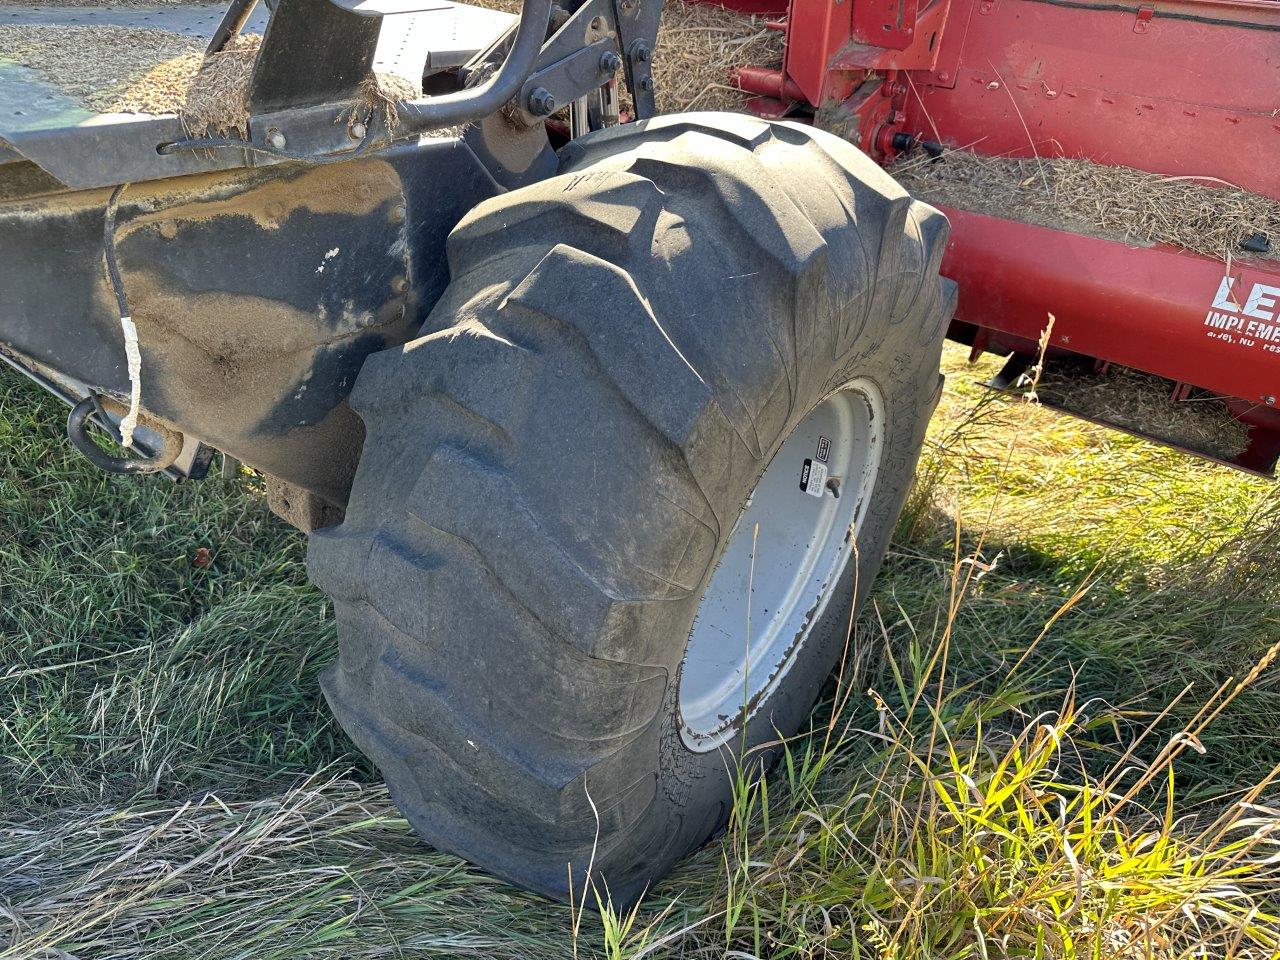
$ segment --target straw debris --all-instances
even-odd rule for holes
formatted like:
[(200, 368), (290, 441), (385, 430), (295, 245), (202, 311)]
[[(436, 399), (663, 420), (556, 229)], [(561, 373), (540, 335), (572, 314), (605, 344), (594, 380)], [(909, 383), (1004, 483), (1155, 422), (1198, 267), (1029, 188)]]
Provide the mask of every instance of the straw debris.
[(201, 48), (192, 37), (164, 30), (110, 26), (4, 25), (0, 27), (0, 57), (38, 71), (46, 81), (88, 109), (98, 112), (115, 112), (124, 96), (137, 87), (139, 92), (155, 89), (154, 95), (179, 96), (182, 88), (169, 64), (193, 59), (198, 66)]
[[(179, 113), (190, 135), (247, 136), (249, 84), (261, 38), (253, 34), (233, 38), (224, 51), (205, 58), (201, 40), (160, 29), (95, 26), (0, 26), (0, 55), (36, 70), (68, 96), (93, 111), (156, 114)], [(760, 19), (717, 7), (676, 1), (666, 5), (653, 64), (659, 112), (741, 109), (748, 96), (728, 84), (729, 69), (739, 64), (779, 65), (782, 58), (782, 33), (765, 28)], [(394, 102), (421, 96), (420, 86), (401, 76), (380, 73), (363, 87), (357, 113), (379, 111), (390, 127), (395, 123)], [(518, 14), (519, 0), (490, 0), (480, 5)]]
[(728, 84), (729, 69), (743, 65), (780, 66), (783, 58), (783, 32), (766, 28), (760, 18), (740, 14), (718, 6), (694, 4), (673, 0), (664, 6), (653, 65), (658, 110), (663, 113), (693, 110), (741, 110), (749, 96)]
[(230, 38), (221, 52), (173, 65), (175, 74), (181, 72), (187, 76), (187, 86), (182, 96), (162, 111), (146, 109), (142, 112), (176, 112), (180, 114), (185, 128), (192, 137), (202, 137), (210, 134), (228, 136), (233, 133), (248, 138), (249, 88), (261, 40), (259, 35), (246, 34)]
[(1037, 395), (1042, 401), (1076, 415), (1113, 424), (1184, 448), (1202, 452), (1229, 461), (1244, 452), (1249, 443), (1249, 426), (1233, 416), (1221, 398), (1207, 391), (1195, 390), (1186, 400), (1172, 400), (1174, 383), (1167, 379), (1124, 367), (1112, 367), (1103, 374), (1083, 365), (1051, 365), (1037, 385)]
[[(248, 90), (262, 37), (253, 33), (232, 37), (221, 52), (205, 57), (202, 43), (188, 36), (157, 29), (98, 26), (0, 26), (0, 56), (39, 71), (46, 80), (91, 111), (158, 115), (178, 113), (191, 137), (248, 135)], [(379, 73), (363, 85), (356, 113), (365, 116), (377, 109), (391, 127), (395, 123), (394, 102), (421, 96), (420, 86), (399, 75)]]
[[(103, 0), (4, 0), (7, 6), (75, 7), (101, 7), (107, 5)], [(152, 7), (175, 6), (190, 3), (192, 0), (110, 0), (110, 6), (119, 7)]]
[(397, 74), (386, 72), (379, 72), (365, 79), (361, 85), (357, 98), (357, 106), (352, 114), (352, 121), (379, 113), (387, 130), (394, 130), (398, 122), (396, 107), (397, 103), (418, 98), (422, 95), (421, 84), (416, 84), (407, 78)]
[(1241, 251), (1240, 244), (1254, 232), (1271, 238), (1270, 258), (1280, 258), (1280, 202), (1207, 178), (1161, 176), (1127, 167), (1107, 166), (1080, 159), (1027, 159), (985, 156), (955, 149), (936, 162), (917, 154), (901, 159), (890, 171), (909, 192), (926, 201), (1039, 225), (1066, 229), (1114, 240), (1145, 245), (1165, 243), (1219, 259), (1260, 255)]

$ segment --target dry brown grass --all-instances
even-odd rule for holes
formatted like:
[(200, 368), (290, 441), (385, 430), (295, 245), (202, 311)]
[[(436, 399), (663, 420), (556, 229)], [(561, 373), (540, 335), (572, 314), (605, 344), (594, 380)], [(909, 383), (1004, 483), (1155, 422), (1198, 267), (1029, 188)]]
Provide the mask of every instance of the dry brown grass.
[(235, 801), (208, 794), (184, 802), (81, 806), (4, 822), (0, 836), (0, 917), (0, 958), (93, 957), (103, 960), (136, 960), (140, 958), (243, 957), (374, 958), (415, 955), (551, 960), (565, 952), (535, 942), (558, 928), (554, 910), (513, 897), (510, 889), (421, 844), (392, 805), (383, 787), (320, 775), (254, 801)]
[(1136, 432), (1156, 437), (1175, 446), (1204, 452), (1222, 459), (1232, 459), (1247, 449), (1249, 433), (1248, 425), (1234, 418), (1220, 397), (1200, 391), (1184, 400), (1174, 401), (1171, 396), (1173, 381), (1124, 367), (1115, 367), (1103, 374), (1085, 370), (1057, 371), (1051, 366), (1043, 376), (1036, 392), (1042, 401), (1087, 418), (1108, 422)]
[(1221, 259), (1241, 256), (1240, 242), (1256, 231), (1273, 239), (1272, 258), (1280, 255), (1280, 202), (1211, 180), (1162, 176), (1127, 167), (1106, 166), (1079, 159), (1026, 159), (984, 156), (960, 150), (947, 152), (939, 162), (915, 154), (893, 165), (891, 172), (911, 193), (927, 201), (1050, 227), (1062, 227), (1098, 236), (1141, 244), (1165, 243)]

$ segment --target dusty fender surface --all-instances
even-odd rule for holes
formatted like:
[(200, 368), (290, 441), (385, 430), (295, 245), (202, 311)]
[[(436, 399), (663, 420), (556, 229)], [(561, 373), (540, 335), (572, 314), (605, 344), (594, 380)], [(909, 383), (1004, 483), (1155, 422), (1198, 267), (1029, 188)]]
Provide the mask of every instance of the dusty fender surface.
[[(113, 238), (127, 304), (139, 334), (143, 411), (325, 500), (342, 504), (357, 462), (364, 430), (344, 401), (366, 355), (407, 339), (442, 292), (448, 278), (443, 241), (463, 214), (499, 189), (468, 147), (458, 140), (442, 139), (407, 146), (378, 157), (319, 166), (282, 165), (127, 185), (119, 196)], [(130, 387), (115, 296), (104, 269), (104, 223), (111, 191), (29, 192), (15, 185), (16, 198), (0, 204), (0, 342), (15, 353), (120, 398), (127, 397)]]

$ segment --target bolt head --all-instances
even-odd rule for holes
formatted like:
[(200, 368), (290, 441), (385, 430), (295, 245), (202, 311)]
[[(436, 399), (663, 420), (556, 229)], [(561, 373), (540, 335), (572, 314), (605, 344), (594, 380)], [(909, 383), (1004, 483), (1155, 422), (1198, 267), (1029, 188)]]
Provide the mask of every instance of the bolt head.
[(284, 135), (278, 130), (274, 129), (268, 132), (267, 143), (271, 148), (278, 150), (283, 150), (287, 145), (287, 141)]
[(401, 276), (393, 280), (392, 286), (395, 292), (401, 294), (408, 292), (410, 285), (407, 277)]
[(634, 58), (639, 62), (647, 62), (650, 60), (651, 52), (647, 44), (640, 42), (634, 45), (633, 52)]
[(654, 79), (650, 76), (647, 75), (640, 78), (639, 83), (640, 89), (645, 92), (651, 92), (654, 88)]
[(537, 87), (529, 94), (527, 105), (528, 112), (536, 116), (546, 116), (551, 114), (557, 109), (557, 102), (553, 94), (543, 87)]
[(349, 136), (354, 140), (360, 140), (364, 139), (367, 133), (367, 129), (364, 123), (358, 121), (351, 124), (348, 130)]
[(407, 213), (406, 208), (402, 205), (397, 205), (390, 211), (390, 221), (397, 224), (402, 223), (406, 220)]
[(617, 73), (623, 67), (623, 62), (618, 53), (612, 50), (607, 50), (602, 55), (600, 61), (600, 67), (601, 71), (611, 74)]
[(158, 231), (161, 237), (167, 240), (171, 240), (177, 237), (177, 229), (176, 224), (171, 221), (165, 221), (158, 225)]
[(1272, 395), (1267, 396), (1265, 401), (1267, 405), (1271, 406), (1275, 406), (1277, 402), (1276, 396)]

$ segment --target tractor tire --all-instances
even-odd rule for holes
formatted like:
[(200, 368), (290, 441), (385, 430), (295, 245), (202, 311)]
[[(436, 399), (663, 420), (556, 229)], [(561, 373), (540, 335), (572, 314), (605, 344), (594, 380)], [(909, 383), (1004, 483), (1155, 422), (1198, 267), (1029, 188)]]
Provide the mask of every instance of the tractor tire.
[[(560, 175), (483, 202), (454, 229), (447, 243), (452, 282), (414, 341), (368, 359), (350, 398), (368, 431), (344, 523), (311, 535), (309, 574), (334, 599), (341, 653), (322, 680), (339, 722), (380, 769), (398, 806), (423, 838), (514, 882), (558, 899), (581, 898), (587, 876), (617, 904), (631, 903), (678, 860), (724, 828), (737, 758), (801, 725), (847, 643), (854, 599), (865, 595), (888, 547), (941, 386), (940, 350), (955, 288), (937, 275), (949, 225), (847, 142), (809, 127), (709, 113), (670, 116), (593, 133), (562, 150)], [(761, 646), (789, 645), (743, 693), (742, 709), (713, 713), (716, 691), (757, 664), (734, 625), (751, 617), (742, 564), (750, 561), (756, 592), (786, 594), (789, 562), (754, 563), (775, 526), (808, 530), (811, 516), (845, 524), (794, 589), (817, 597), (780, 638), (760, 626)], [(846, 436), (846, 499), (799, 488), (824, 431)], [(730, 670), (705, 651), (681, 681), (702, 601), (721, 607), (701, 619), (725, 633)], [(776, 506), (750, 504), (779, 448), (806, 422), (814, 432), (781, 461)], [(750, 753), (753, 775), (768, 753)]]

